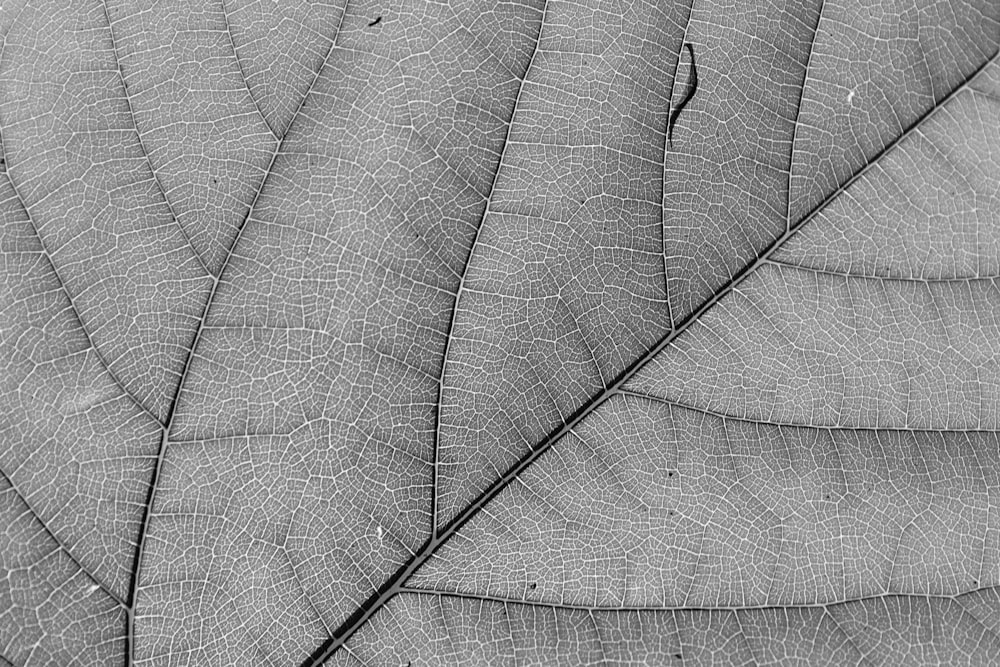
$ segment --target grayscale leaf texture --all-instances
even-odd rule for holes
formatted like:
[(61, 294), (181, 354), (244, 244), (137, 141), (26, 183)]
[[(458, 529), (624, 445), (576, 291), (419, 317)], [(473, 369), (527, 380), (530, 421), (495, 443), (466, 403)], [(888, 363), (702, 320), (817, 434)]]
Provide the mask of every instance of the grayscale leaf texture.
[(323, 0), (2, 0), (0, 17), (0, 665), (273, 665), (984, 665), (1000, 663), (1000, 6), (993, 0), (738, 2)]

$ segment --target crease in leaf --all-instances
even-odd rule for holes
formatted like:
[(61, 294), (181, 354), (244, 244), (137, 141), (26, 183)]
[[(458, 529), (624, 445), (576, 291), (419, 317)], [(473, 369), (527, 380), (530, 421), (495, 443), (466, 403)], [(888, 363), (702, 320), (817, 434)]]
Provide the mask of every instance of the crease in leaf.
[(688, 42), (684, 44), (689, 54), (689, 78), (685, 92), (679, 103), (672, 112), (668, 124), (668, 141), (671, 147), (673, 146), (673, 131), (680, 114), (691, 100), (696, 92), (698, 85), (698, 76), (695, 61), (694, 49), (691, 43)]

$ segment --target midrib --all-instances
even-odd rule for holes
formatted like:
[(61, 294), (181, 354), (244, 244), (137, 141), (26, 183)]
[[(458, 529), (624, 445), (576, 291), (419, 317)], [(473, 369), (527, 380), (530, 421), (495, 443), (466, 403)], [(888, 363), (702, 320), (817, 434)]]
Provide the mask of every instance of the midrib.
[(484, 491), (437, 534), (428, 539), (409, 561), (403, 565), (376, 591), (319, 647), (302, 663), (302, 667), (319, 667), (353, 636), (373, 615), (398, 593), (403, 592), (407, 579), (458, 531), (523, 472), (550, 449), (554, 443), (572, 430), (615, 394), (645, 365), (673, 342), (708, 311), (743, 282), (832, 201), (859, 179), (885, 155), (897, 146), (937, 111), (967, 88), (970, 82), (1000, 55), (995, 53), (936, 104), (930, 108), (892, 141), (887, 144), (850, 177), (828, 194), (796, 223), (787, 225), (785, 231), (676, 326), (670, 330), (652, 347), (623, 371), (602, 391), (588, 400), (559, 427), (553, 431)]

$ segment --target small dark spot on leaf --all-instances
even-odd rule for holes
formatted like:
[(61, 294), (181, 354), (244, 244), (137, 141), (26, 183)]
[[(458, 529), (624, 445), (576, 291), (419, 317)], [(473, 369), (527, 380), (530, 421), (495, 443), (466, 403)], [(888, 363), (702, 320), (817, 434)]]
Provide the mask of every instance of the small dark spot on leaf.
[(381, 22), (382, 18), (381, 14), (373, 20), (368, 24), (368, 27), (372, 27), (377, 25)]
[(534, 591), (537, 587), (537, 583), (535, 582), (533, 582), (529, 584), (529, 588)]
[(673, 472), (675, 471), (669, 471), (668, 473), (668, 477), (673, 477), (675, 473)]
[(831, 495), (829, 494), (826, 495), (826, 500), (830, 500), (831, 499)]
[(674, 510), (669, 510), (669, 515), (672, 516), (676, 513), (675, 512)]
[(682, 655), (681, 653), (677, 653), (673, 656), (677, 659), (682, 659)]

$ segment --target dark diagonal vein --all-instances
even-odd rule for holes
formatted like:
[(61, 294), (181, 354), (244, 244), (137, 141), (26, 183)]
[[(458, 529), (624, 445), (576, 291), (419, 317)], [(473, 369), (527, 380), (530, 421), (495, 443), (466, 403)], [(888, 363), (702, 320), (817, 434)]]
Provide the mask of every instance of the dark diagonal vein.
[(995, 54), (960, 83), (951, 93), (915, 120), (913, 124), (885, 146), (840, 186), (832, 191), (796, 224), (791, 226), (760, 253), (755, 260), (748, 263), (710, 297), (622, 372), (618, 377), (601, 392), (590, 399), (485, 490), (451, 521), (428, 539), (410, 560), (399, 568), (339, 627), (332, 637), (323, 643), (302, 663), (304, 667), (315, 667), (322, 664), (350, 639), (371, 617), (401, 591), (410, 577), (482, 509), (550, 449), (553, 444), (576, 427), (584, 419), (621, 390), (634, 375), (749, 276), (800, 229), (810, 221), (833, 200), (862, 176), (888, 152), (893, 149), (938, 110), (946, 106), (949, 101), (968, 88), (971, 81), (996, 58)]
[(1000, 641), (1000, 634), (981, 620), (981, 619), (972, 613), (961, 603), (960, 599), (956, 598), (954, 601), (960, 610), (961, 616), (968, 618), (970, 622), (979, 628), (983, 634), (991, 636)]
[(791, 211), (792, 173), (795, 144), (799, 126), (798, 120), (801, 114), (803, 100), (808, 79), (809, 69), (814, 51), (825, 4), (825, 0), (821, 1), (807, 54), (806, 61), (803, 71), (803, 77), (800, 89), (799, 100), (796, 110), (796, 114), (792, 124), (792, 136), (789, 145), (788, 176), (786, 187), (786, 208), (785, 217), (787, 230), (791, 225), (790, 215)]
[(824, 608), (824, 617), (829, 618), (838, 632), (843, 636), (847, 644), (848, 644), (857, 651), (859, 656), (864, 660), (863, 664), (867, 664), (868, 662), (866, 654), (851, 636), (842, 626), (838, 620), (830, 612), (828, 608)]
[(101, 6), (108, 28), (116, 70), (122, 88), (125, 101), (128, 108), (129, 118), (136, 134), (136, 139), (154, 182), (167, 207), (171, 217), (179, 229), (182, 236), (205, 274), (211, 276), (212, 274), (175, 213), (164, 188), (157, 175), (141, 135), (126, 81), (121, 68), (121, 60), (119, 56), (113, 25), (107, 7), (107, 0), (102, 0)]
[(753, 665), (757, 666), (761, 665), (761, 663), (756, 656), (749, 636), (745, 630), (738, 611), (733, 611), (732, 615), (736, 622), (737, 628), (749, 654)]
[[(908, 433), (927, 433), (942, 434), (959, 432), (952, 428), (917, 428), (906, 426), (876, 426), (858, 425), (846, 426), (800, 423), (727, 414), (707, 407), (684, 404), (674, 400), (648, 394), (630, 389), (620, 389), (617, 393), (622, 396), (628, 396), (641, 400), (699, 413), (727, 421), (738, 422), (783, 428), (787, 428), (816, 430), (828, 432), (836, 432), (840, 431), (855, 432), (863, 431), (889, 433), (893, 432)], [(996, 429), (978, 429), (961, 427), (960, 433), (996, 433)]]
[(127, 638), (126, 665), (135, 664), (135, 637), (134, 624), (138, 584), (151, 513), (171, 427), (199, 342), (206, 327), (207, 318), (222, 279), (248, 222), (251, 218), (269, 177), (273, 172), (276, 160), (298, 116), (314, 88), (336, 46), (347, 7), (345, 3), (335, 34), (322, 61), (289, 121), (288, 128), (276, 146), (253, 199), (220, 268), (218, 275), (213, 277), (213, 284), (204, 306), (184, 362), (181, 375), (162, 430), (162, 435), (154, 471), (151, 479), (138, 535), (133, 568), (133, 576), (128, 597), (129, 607)]
[(972, 622), (982, 630), (984, 634), (989, 634), (999, 641), (1000, 641), (1000, 632), (989, 626), (977, 616), (973, 613), (962, 603), (961, 596), (956, 596), (954, 599), (955, 604), (959, 607), (963, 615), (969, 617)]
[(108, 375), (116, 386), (134, 405), (158, 424), (162, 424), (161, 418), (155, 414), (136, 396), (129, 390), (123, 380), (112, 370), (111, 365), (94, 342), (84, 322), (81, 311), (77, 306), (73, 297), (66, 286), (66, 282), (60, 274), (50, 252), (47, 248), (40, 232), (31, 215), (23, 198), (19, 193), (17, 186), (11, 173), (13, 167), (6, 158), (2, 136), (3, 130), (0, 126), (0, 161), (4, 162), (6, 169), (5, 173), (18, 204), (25, 213), (25, 218), (39, 244), (39, 253), (43, 256), (56, 280), (60, 289), (66, 298), (71, 312), (86, 340), (88, 346), (102, 368)]
[(78, 569), (91, 580), (106, 594), (120, 606), (126, 608), (125, 602), (109, 588), (91, 571), (78, 560), (72, 551), (56, 533), (52, 531), (34, 508), (27, 497), (20, 491), (15, 483), (4, 471), (0, 469), (0, 479), (6, 482), (10, 490), (21, 502), (32, 516), (41, 525), (43, 530), (53, 541), (58, 549), (63, 552)]
[[(24, 212), (27, 221), (39, 243), (40, 250), (50, 267), (60, 289), (66, 297), (71, 311), (97, 360), (115, 384), (130, 401), (157, 423), (162, 423), (159, 417), (154, 414), (127, 388), (125, 384), (112, 369), (110, 364), (94, 343), (89, 332), (84, 324), (81, 312), (77, 307), (72, 296), (67, 289), (65, 280), (60, 276), (55, 263), (43, 240), (40, 231), (31, 216), (24, 198), (20, 195), (12, 173), (14, 165), (9, 164), (5, 151), (5, 145), (2, 137), (3, 129), (0, 121), (0, 164), (4, 165), (4, 171), (18, 204)], [(7, 34), (4, 34), (0, 42), (0, 65), (2, 65), (2, 58), (6, 43)], [(28, 5), (24, 4), (18, 12), (11, 24), (8, 32), (12, 30), (24, 9)]]
[(441, 427), (440, 416), (445, 387), (446, 369), (461, 297), (465, 287), (466, 280), (480, 237), (504, 160), (517, 108), (541, 39), (541, 32), (544, 24), (547, 1), (542, 8), (538, 32), (532, 52), (514, 98), (501, 150), (474, 237), (468, 253), (455, 295), (450, 318), (445, 334), (446, 338), (442, 358), (442, 370), (438, 382), (438, 395), (436, 404), (433, 464), (431, 487), (431, 518), (432, 522), (431, 535), (435, 536), (438, 532), (438, 474)]
[[(664, 300), (667, 306), (667, 317), (669, 322), (673, 325), (673, 313), (670, 301), (669, 276), (667, 263), (666, 234), (665, 225), (667, 217), (666, 212), (666, 200), (664, 190), (664, 184), (666, 180), (666, 167), (668, 147), (672, 148), (672, 142), (666, 141), (670, 128), (670, 106), (680, 62), (680, 53), (678, 55), (670, 82), (670, 87), (666, 97), (667, 103), (667, 127), (664, 131), (665, 138), (662, 151), (660, 177), (661, 184), (660, 193), (661, 204), (659, 208), (660, 218), (661, 251), (663, 267), (664, 293)], [(681, 44), (685, 43), (690, 28), (693, 11), (693, 0), (688, 4), (688, 13), (684, 23), (684, 28), (681, 38)]]
[(268, 128), (277, 141), (279, 138), (277, 133), (268, 120), (260, 106), (256, 97), (250, 87), (232, 32), (225, 0), (220, 0), (221, 11), (225, 25), (225, 30), (229, 38), (229, 42), (234, 54), (234, 59), (245, 87), (258, 115)]
[(929, 287), (939, 284), (958, 284), (995, 283), (1000, 280), (1000, 274), (994, 275), (982, 275), (963, 277), (959, 276), (951, 277), (935, 277), (925, 278), (913, 276), (893, 275), (868, 275), (857, 272), (843, 271), (822, 267), (818, 267), (792, 263), (785, 260), (769, 259), (768, 263), (779, 268), (824, 276), (829, 276), (844, 280), (869, 281), (884, 283), (909, 283)]

